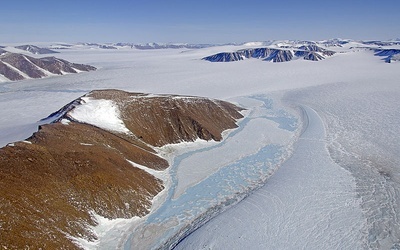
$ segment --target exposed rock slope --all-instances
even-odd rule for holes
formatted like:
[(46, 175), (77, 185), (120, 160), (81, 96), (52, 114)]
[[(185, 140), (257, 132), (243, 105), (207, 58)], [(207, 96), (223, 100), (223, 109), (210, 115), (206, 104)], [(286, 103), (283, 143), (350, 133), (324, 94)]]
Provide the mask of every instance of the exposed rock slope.
[(95, 67), (87, 65), (81, 64), (77, 64), (69, 62), (65, 60), (52, 57), (47, 57), (39, 59), (24, 55), (20, 54), (7, 52), (2, 54), (0, 51), (0, 74), (12, 81), (34, 78), (41, 78), (53, 75), (63, 75), (69, 73), (76, 73), (84, 71), (91, 71), (96, 69)]
[(383, 60), (388, 63), (390, 63), (394, 61), (399, 61), (400, 49), (375, 49), (375, 55), (378, 56), (384, 57), (384, 59)]
[(261, 59), (265, 61), (279, 62), (283, 62), (290, 61), (296, 58), (301, 58), (305, 60), (317, 61), (322, 60), (329, 56), (332, 56), (335, 52), (331, 51), (321, 48), (316, 45), (310, 44), (312, 45), (305, 45), (298, 48), (291, 49), (283, 48), (276, 49), (274, 48), (255, 48), (245, 49), (239, 50), (235, 52), (223, 52), (202, 58), (204, 60), (215, 62), (225, 62), (238, 61), (253, 58)]
[(194, 97), (135, 94), (118, 91), (94, 91), (90, 96), (98, 99), (101, 98), (112, 100), (117, 100), (118, 106), (122, 113), (122, 119), (129, 130), (144, 142), (154, 146), (161, 146), (170, 143), (177, 143), (183, 141), (192, 141), (198, 138), (208, 140), (222, 140), (221, 133), (228, 128), (232, 128), (236, 127), (235, 120), (242, 117), (236, 106), (227, 102), (212, 100), (205, 98)]
[[(131, 161), (154, 170), (165, 170), (168, 166), (167, 161), (159, 157), (153, 148), (171, 143), (194, 140), (198, 138), (220, 140), (222, 130), (236, 127), (235, 120), (242, 117), (238, 107), (226, 102), (194, 97), (170, 96), (158, 96), (130, 93), (114, 90), (93, 91), (93, 92), (72, 102), (48, 118), (56, 119), (53, 123), (43, 126), (26, 141), (14, 143), (0, 149), (0, 244), (1, 248), (66, 249), (79, 248), (70, 240), (69, 236), (93, 240), (97, 237), (90, 227), (98, 224), (91, 214), (95, 213), (108, 218), (126, 218), (145, 215), (149, 211), (153, 197), (164, 188), (161, 180), (129, 162)], [(114, 130), (112, 117), (120, 118), (119, 122), (129, 130)], [(103, 111), (109, 111), (103, 120), (94, 118), (102, 117)]]

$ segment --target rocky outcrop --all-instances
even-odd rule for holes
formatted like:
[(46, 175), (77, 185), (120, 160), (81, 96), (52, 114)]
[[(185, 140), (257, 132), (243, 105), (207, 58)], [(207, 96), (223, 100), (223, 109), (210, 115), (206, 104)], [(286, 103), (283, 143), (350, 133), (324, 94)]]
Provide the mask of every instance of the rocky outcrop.
[(32, 78), (41, 78), (53, 75), (63, 75), (69, 73), (78, 73), (84, 71), (91, 71), (96, 69), (95, 67), (87, 65), (81, 64), (77, 64), (53, 57), (47, 57), (38, 59), (25, 55), (14, 53), (8, 52), (0, 55), (0, 74), (12, 81), (27, 79)]
[(284, 62), (291, 61), (293, 57), (293, 55), (292, 51), (288, 50), (274, 50), (268, 57), (263, 60), (265, 61), (280, 62)]
[(301, 57), (305, 60), (318, 61), (325, 59), (325, 57), (331, 56), (335, 54), (335, 52), (328, 50), (322, 48), (314, 44), (310, 44), (308, 45), (304, 45), (299, 47), (295, 54), (296, 57)]
[[(168, 167), (167, 161), (157, 155), (154, 147), (177, 142), (194, 140), (198, 138), (220, 140), (222, 131), (236, 127), (235, 121), (243, 116), (239, 113), (240, 108), (226, 102), (195, 97), (152, 95), (125, 92), (116, 90), (93, 91), (93, 92), (72, 102), (46, 119), (55, 120), (50, 124), (41, 126), (38, 131), (25, 141), (10, 144), (0, 150), (0, 247), (11, 249), (73, 249), (78, 247), (71, 241), (71, 237), (94, 240), (98, 237), (90, 228), (98, 223), (92, 214), (97, 214), (110, 219), (117, 218), (130, 218), (134, 216), (143, 216), (149, 212), (151, 201), (163, 188), (163, 182), (145, 168), (162, 171)], [(86, 120), (82, 114), (90, 116), (97, 111), (92, 108), (99, 108), (99, 114), (103, 113), (101, 103), (115, 106), (115, 114), (106, 113), (106, 120), (116, 114), (123, 124), (128, 130), (124, 132), (100, 127), (111, 121)], [(89, 106), (98, 103), (99, 107)]]
[(314, 52), (308, 52), (304, 54), (303, 58), (304, 60), (317, 61), (323, 60), (324, 58), (321, 54)]
[(206, 57), (202, 58), (202, 60), (206, 60), (212, 62), (229, 62), (245, 60), (247, 58), (246, 55), (250, 53), (249, 51), (243, 52), (239, 51), (237, 52), (223, 52), (219, 53)]
[(400, 49), (377, 49), (373, 51), (375, 51), (375, 55), (377, 56), (384, 57), (383, 60), (388, 63), (390, 63), (394, 61), (399, 61)]
[(16, 46), (15, 48), (29, 52), (33, 54), (47, 54), (60, 53), (46, 48), (41, 48), (37, 46), (33, 45), (23, 45), (19, 46)]
[(309, 45), (305, 45), (298, 48), (291, 49), (285, 48), (286, 49), (278, 48), (280, 49), (270, 48), (255, 48), (245, 49), (239, 50), (235, 52), (224, 52), (202, 58), (204, 60), (212, 62), (227, 62), (238, 61), (253, 58), (261, 59), (265, 61), (276, 62), (285, 62), (290, 61), (296, 58), (301, 58), (305, 60), (309, 60), (316, 61), (322, 60), (329, 56), (332, 56), (335, 52), (324, 49), (317, 46), (318, 45), (310, 44)]

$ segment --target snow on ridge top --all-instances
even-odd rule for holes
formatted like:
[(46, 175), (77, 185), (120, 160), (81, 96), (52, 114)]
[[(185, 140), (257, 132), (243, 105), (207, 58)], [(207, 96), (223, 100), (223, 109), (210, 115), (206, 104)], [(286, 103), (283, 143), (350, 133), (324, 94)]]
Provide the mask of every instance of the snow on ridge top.
[(268, 41), (256, 41), (252, 42), (247, 42), (242, 45), (248, 47), (259, 46), (268, 46), (272, 44), (274, 42)]
[(207, 100), (214, 101), (213, 99), (205, 97), (194, 96), (186, 95), (165, 94), (160, 94), (144, 93), (136, 93), (136, 95), (132, 95), (131, 98), (134, 99), (141, 99), (160, 98), (170, 99), (179, 100), (184, 100), (182, 101), (191, 100), (189, 101), (196, 100)]
[(69, 117), (79, 122), (87, 123), (106, 130), (111, 131), (129, 134), (132, 133), (126, 127), (124, 123), (120, 117), (120, 111), (117, 106), (114, 102), (110, 100), (100, 99), (95, 99), (88, 97), (81, 97), (82, 103), (78, 105), (68, 113)]

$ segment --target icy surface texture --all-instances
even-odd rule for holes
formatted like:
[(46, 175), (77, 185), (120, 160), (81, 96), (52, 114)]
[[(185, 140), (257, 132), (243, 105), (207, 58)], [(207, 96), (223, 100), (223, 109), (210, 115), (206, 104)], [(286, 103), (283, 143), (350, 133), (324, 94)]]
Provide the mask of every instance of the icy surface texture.
[[(307, 104), (319, 111), (327, 129), (327, 146), (330, 154), (334, 161), (344, 168), (350, 171), (355, 178), (357, 185), (357, 192), (362, 201), (363, 214), (367, 219), (365, 236), (368, 243), (368, 248), (374, 248), (387, 249), (400, 247), (400, 173), (400, 145), (398, 141), (398, 135), (400, 120), (400, 112), (398, 108), (400, 104), (400, 85), (395, 81), (382, 81), (345, 84), (337, 84), (306, 89), (302, 91), (292, 93), (288, 97)], [(320, 98), (309, 98), (317, 93)]]
[(175, 249), (191, 249), (195, 248), (208, 249), (340, 249), (346, 248), (353, 249), (362, 249), (362, 234), (363, 218), (356, 191), (355, 182), (351, 174), (332, 161), (325, 146), (325, 132), (323, 124), (316, 112), (308, 107), (304, 107), (305, 129), (295, 146), (295, 150), (291, 158), (282, 165), (267, 181), (265, 185), (244, 200), (225, 212), (213, 219), (181, 242)]
[[(257, 96), (237, 100), (241, 105), (249, 109), (249, 113), (245, 119), (241, 121), (239, 129), (233, 131), (222, 143), (206, 148), (186, 153), (175, 158), (170, 171), (172, 183), (169, 189), (169, 193), (164, 203), (148, 217), (146, 221), (132, 231), (124, 248), (129, 249), (135, 247), (142, 248), (156, 248), (160, 246), (172, 247), (181, 239), (203, 224), (208, 220), (228, 207), (236, 203), (251, 193), (255, 189), (261, 187), (268, 178), (291, 154), (291, 147), (296, 137), (296, 132), (300, 132), (298, 118), (283, 111), (272, 103), (267, 97)], [(233, 154), (231, 158), (226, 158), (227, 154)], [(201, 173), (192, 176), (190, 172)], [(188, 167), (192, 171), (185, 171)], [(253, 143), (252, 147), (247, 143)]]

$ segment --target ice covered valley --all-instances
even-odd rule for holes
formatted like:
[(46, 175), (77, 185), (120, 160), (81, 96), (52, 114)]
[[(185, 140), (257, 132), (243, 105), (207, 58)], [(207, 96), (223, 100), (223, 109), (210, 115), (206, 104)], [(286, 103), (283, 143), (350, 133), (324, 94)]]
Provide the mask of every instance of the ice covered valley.
[(119, 89), (134, 92), (192, 95), (226, 100), (245, 108), (238, 128), (225, 131), (221, 142), (199, 140), (167, 145), (156, 149), (159, 155), (168, 160), (170, 167), (166, 170), (151, 173), (164, 181), (166, 188), (154, 199), (150, 214), (140, 218), (110, 220), (97, 216), (99, 225), (93, 229), (98, 235), (98, 241), (75, 240), (80, 247), (91, 249), (339, 249), (400, 249), (400, 110), (400, 66), (399, 62), (387, 63), (362, 44), (351, 42), (340, 47), (329, 48), (337, 53), (322, 61), (297, 60), (275, 63), (251, 59), (233, 62), (214, 63), (200, 59), (224, 51), (235, 51), (254, 45), (231, 46), (191, 49), (140, 50), (127, 48), (107, 50), (79, 47), (61, 50), (57, 56), (62, 59), (95, 66), (98, 70), (92, 72), (14, 82), (0, 82), (0, 143), (2, 147), (10, 143), (28, 138), (48, 115), (73, 100), (95, 89)]

